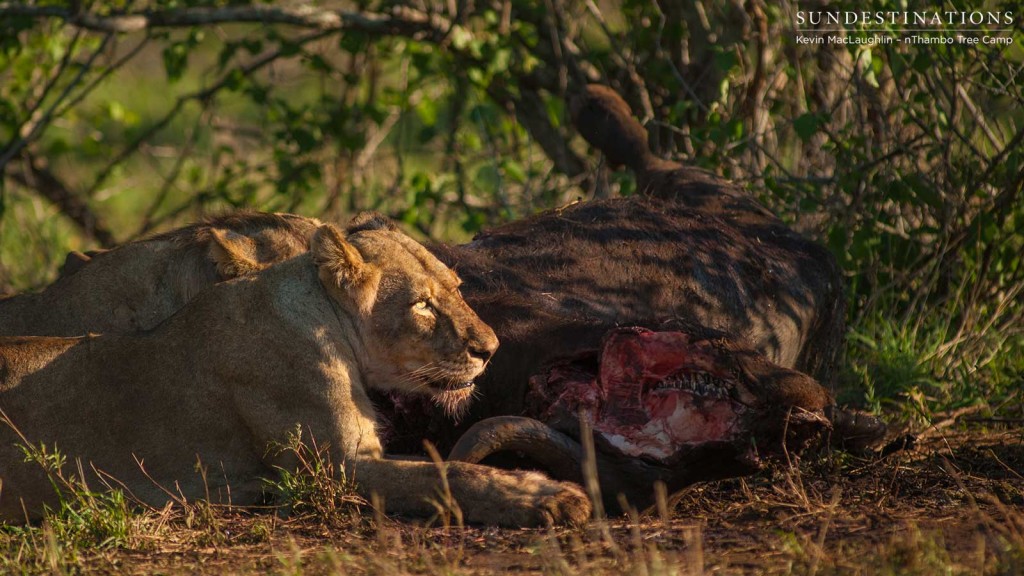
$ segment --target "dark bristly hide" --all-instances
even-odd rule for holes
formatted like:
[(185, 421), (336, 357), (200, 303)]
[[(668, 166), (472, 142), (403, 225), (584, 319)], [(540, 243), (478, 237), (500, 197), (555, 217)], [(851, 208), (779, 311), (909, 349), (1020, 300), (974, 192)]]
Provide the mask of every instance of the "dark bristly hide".
[[(746, 403), (720, 402), (718, 418), (728, 420), (729, 439), (694, 436), (688, 442), (669, 438), (658, 454), (623, 450), (602, 437), (600, 416), (589, 424), (596, 429), (601, 475), (610, 503), (620, 491), (635, 505), (650, 502), (653, 481), (663, 481), (673, 490), (695, 481), (748, 473), (758, 466), (751, 445), (766, 453), (790, 441), (796, 445), (829, 427), (821, 415), (828, 410), (844, 329), (844, 292), (841, 274), (832, 254), (790, 229), (743, 190), (707, 172), (654, 157), (646, 146), (646, 133), (618, 95), (606, 88), (591, 86), (571, 104), (578, 128), (586, 139), (605, 153), (611, 164), (624, 164), (637, 172), (638, 195), (580, 203), (488, 230), (463, 246), (434, 245), (431, 250), (460, 274), (464, 297), (499, 336), (502, 345), (479, 384), (479, 395), (467, 416), (455, 427), (425, 407), (401, 401), (383, 424), (392, 446), (399, 451), (416, 451), (424, 435), (444, 449), (450, 447), (472, 425), (497, 416), (529, 416), (550, 425), (562, 447), (580, 439), (575, 412), (587, 406), (585, 393), (601, 399), (594, 414), (629, 411), (627, 399), (608, 394), (629, 389), (627, 381), (610, 390), (601, 386), (602, 341), (621, 326), (640, 326), (698, 341), (716, 342), (718, 364), (744, 367), (721, 389), (727, 396), (746, 390)], [(502, 442), (523, 443), (512, 424), (500, 419), (492, 429), (478, 427), (473, 439), (488, 437), (499, 453), (486, 456), (488, 463), (523, 466), (520, 449), (502, 449)], [(686, 429), (685, 419), (711, 419), (713, 410), (684, 410), (675, 415), (676, 425)], [(695, 403), (688, 393), (660, 393), (695, 406), (715, 408), (700, 396)], [(625, 442), (635, 448), (646, 440), (635, 422)], [(573, 403), (558, 395), (570, 381), (577, 384)], [(625, 356), (612, 354), (622, 364), (641, 362), (642, 352)], [(652, 421), (651, 413), (632, 406), (633, 416)], [(472, 452), (465, 439), (455, 454)], [(869, 435), (873, 442), (884, 428), (875, 428)], [(532, 447), (537, 426), (529, 424)], [(565, 370), (578, 378), (565, 380)]]

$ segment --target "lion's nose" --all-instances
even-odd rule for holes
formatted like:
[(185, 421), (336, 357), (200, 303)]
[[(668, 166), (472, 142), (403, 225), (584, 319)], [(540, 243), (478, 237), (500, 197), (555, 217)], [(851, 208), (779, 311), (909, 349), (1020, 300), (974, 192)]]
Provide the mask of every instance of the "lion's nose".
[(486, 345), (478, 344), (474, 344), (469, 346), (469, 353), (472, 358), (478, 359), (485, 363), (492, 357), (497, 347), (490, 347)]
[(481, 360), (484, 363), (488, 362), (494, 354), (498, 347), (499, 342), (493, 331), (488, 328), (485, 332), (475, 334), (476, 337), (471, 340), (468, 345), (468, 353), (472, 358)]

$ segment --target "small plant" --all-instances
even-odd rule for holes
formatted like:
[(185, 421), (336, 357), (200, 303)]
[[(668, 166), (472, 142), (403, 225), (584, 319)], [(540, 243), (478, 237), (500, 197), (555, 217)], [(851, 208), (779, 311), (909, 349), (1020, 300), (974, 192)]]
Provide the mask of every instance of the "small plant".
[(273, 533), (273, 527), (271, 523), (263, 520), (258, 520), (252, 524), (246, 534), (247, 541), (257, 543), (269, 541)]
[(83, 485), (82, 489), (71, 492), (67, 498), (62, 498), (57, 510), (46, 512), (45, 521), (53, 530), (54, 536), (64, 545), (86, 549), (96, 548), (129, 547), (134, 540), (136, 525), (139, 519), (129, 505), (122, 491), (91, 492)]
[(133, 511), (122, 491), (118, 489), (94, 491), (89, 487), (81, 461), (73, 474), (66, 473), (66, 458), (54, 447), (49, 449), (42, 443), (37, 446), (27, 441), (6, 417), (2, 416), (0, 421), (14, 429), (22, 439), (20, 447), (24, 454), (26, 463), (35, 463), (43, 469), (57, 496), (57, 506), (53, 508), (47, 505), (44, 509), (44, 524), (49, 526), (60, 543), (77, 548), (104, 548), (129, 545), (132, 541), (139, 518)]
[(848, 336), (850, 388), (863, 390), (863, 400), (867, 408), (878, 414), (885, 408), (903, 407), (912, 419), (928, 421), (935, 406), (935, 396), (941, 389), (941, 385), (933, 372), (933, 367), (929, 361), (929, 353), (935, 350), (936, 344), (927, 340), (928, 332), (913, 332), (882, 317), (871, 321), (866, 321), (861, 329), (850, 330)]
[(56, 495), (56, 506), (44, 505), (42, 525), (36, 526), (0, 526), (0, 569), (15, 568), (21, 572), (32, 566), (58, 574), (79, 564), (83, 552), (121, 548), (135, 548), (143, 543), (142, 537), (150, 534), (146, 527), (153, 526), (151, 510), (138, 511), (138, 507), (131, 503), (120, 489), (92, 490), (87, 483), (85, 472), (80, 462), (72, 473), (67, 472), (66, 457), (55, 447), (49, 448), (44, 444), (35, 445), (29, 442), (1, 411), (0, 424), (11, 427), (21, 439), (20, 447), (24, 454), (26, 463), (38, 465), (43, 469)]
[(358, 513), (359, 507), (367, 503), (354, 493), (352, 484), (347, 480), (344, 468), (334, 464), (331, 460), (326, 447), (319, 447), (311, 437), (309, 445), (303, 442), (301, 426), (288, 435), (287, 443), (273, 446), (277, 453), (290, 455), (294, 463), (293, 468), (278, 467), (278, 480), (266, 480), (272, 492), (277, 495), (279, 503), (291, 514), (309, 516), (329, 525), (334, 525), (350, 518), (353, 512)]
[[(1012, 407), (1012, 400), (1024, 369), (1018, 350), (1022, 346), (1019, 311), (1001, 306), (971, 306), (960, 298), (937, 307), (917, 306), (897, 318), (891, 312), (898, 304), (875, 301), (875, 311), (861, 318), (849, 331), (847, 341), (847, 374), (840, 391), (840, 401), (862, 403), (873, 412), (894, 411), (909, 420), (924, 424), (933, 420), (936, 413), (977, 409), (1005, 412)], [(963, 316), (969, 316), (974, 326), (999, 326), (996, 330), (978, 328), (962, 329)]]
[(181, 502), (182, 518), (186, 528), (194, 532), (197, 543), (208, 546), (226, 543), (227, 539), (221, 520), (214, 506), (207, 500), (198, 500), (190, 502)]

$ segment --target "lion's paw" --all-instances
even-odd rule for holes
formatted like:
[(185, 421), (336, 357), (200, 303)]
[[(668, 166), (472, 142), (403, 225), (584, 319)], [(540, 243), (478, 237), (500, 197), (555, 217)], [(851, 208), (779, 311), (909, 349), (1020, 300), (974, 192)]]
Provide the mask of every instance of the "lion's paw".
[(470, 505), (464, 510), (471, 522), (517, 527), (537, 527), (567, 525), (583, 525), (591, 514), (591, 503), (584, 491), (577, 484), (555, 481), (537, 472), (507, 471), (477, 466), (478, 471), (482, 469), (489, 478), (486, 501), (463, 502)]
[(530, 525), (541, 525), (545, 526), (560, 525), (580, 526), (586, 523), (591, 514), (592, 508), (590, 500), (582, 489), (577, 484), (562, 482), (552, 482), (554, 489), (547, 493), (539, 495), (535, 507), (539, 514), (538, 521)]

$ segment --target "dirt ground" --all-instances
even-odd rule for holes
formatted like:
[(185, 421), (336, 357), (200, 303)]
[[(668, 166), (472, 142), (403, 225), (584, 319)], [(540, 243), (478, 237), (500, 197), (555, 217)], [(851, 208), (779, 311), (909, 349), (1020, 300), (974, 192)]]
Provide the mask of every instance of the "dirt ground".
[(805, 458), (791, 467), (783, 463), (752, 477), (696, 485), (672, 497), (664, 508), (629, 518), (614, 518), (572, 530), (515, 530), (418, 524), (374, 517), (371, 510), (351, 511), (342, 522), (297, 516), (286, 520), (272, 513), (223, 512), (173, 519), (158, 535), (131, 548), (83, 554), (78, 568), (102, 573), (457, 574), (515, 573), (574, 574), (836, 574), (1024, 574), (1024, 430), (1017, 424), (1010, 428), (926, 432), (915, 447), (880, 458), (863, 459), (837, 453)]

